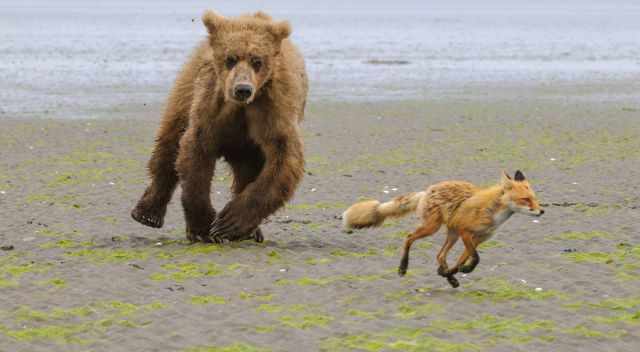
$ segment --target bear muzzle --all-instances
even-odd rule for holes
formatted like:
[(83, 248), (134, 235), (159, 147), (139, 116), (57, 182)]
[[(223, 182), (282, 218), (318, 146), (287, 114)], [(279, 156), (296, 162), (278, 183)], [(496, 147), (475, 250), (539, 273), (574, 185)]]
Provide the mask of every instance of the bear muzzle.
[(254, 88), (251, 84), (243, 83), (237, 83), (233, 88), (233, 95), (234, 99), (240, 102), (248, 102), (251, 97), (252, 97), (254, 92)]

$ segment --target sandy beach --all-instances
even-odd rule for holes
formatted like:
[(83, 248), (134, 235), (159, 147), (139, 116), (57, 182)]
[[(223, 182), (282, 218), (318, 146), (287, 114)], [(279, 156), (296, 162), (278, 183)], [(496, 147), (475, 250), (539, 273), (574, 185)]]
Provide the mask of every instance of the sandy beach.
[[(500, 59), (498, 47), (513, 51), (519, 35), (494, 47), (494, 56), (483, 59), (454, 46), (442, 45), (447, 61), (431, 60), (421, 48), (420, 55), (389, 55), (395, 44), (384, 54), (364, 55), (378, 40), (356, 49), (350, 44), (331, 54), (331, 43), (299, 34), (313, 83), (304, 125), (306, 175), (292, 202), (264, 223), (265, 243), (243, 242), (220, 245), (190, 244), (185, 239), (183, 214), (176, 193), (162, 230), (149, 229), (133, 221), (128, 214), (148, 182), (145, 168), (166, 94), (178, 66), (199, 35), (189, 28), (169, 41), (174, 46), (155, 62), (142, 62), (144, 51), (117, 61), (118, 45), (89, 48), (74, 59), (87, 63), (78, 71), (65, 71), (67, 62), (52, 51), (58, 69), (49, 77), (25, 51), (25, 37), (13, 36), (0, 49), (11, 58), (0, 61), (3, 71), (0, 133), (0, 351), (183, 351), (187, 352), (326, 351), (637, 351), (640, 345), (640, 143), (640, 69), (632, 40), (625, 37), (638, 24), (614, 25), (612, 20), (602, 20), (601, 25), (619, 29), (608, 47), (603, 37), (594, 37), (593, 46), (578, 46), (562, 60), (561, 49), (549, 50), (549, 59), (535, 59), (535, 54)], [(414, 217), (388, 222), (381, 228), (344, 233), (339, 216), (346, 207), (363, 197), (386, 199), (448, 179), (461, 179), (484, 185), (497, 182), (501, 170), (524, 170), (545, 207), (544, 217), (513, 216), (480, 251), (481, 263), (471, 275), (458, 275), (461, 285), (457, 290), (436, 274), (436, 254), (444, 239), (442, 233), (415, 245), (407, 277), (397, 275), (402, 240), (417, 222)], [(223, 162), (214, 177), (213, 201), (219, 210), (229, 198), (230, 175)], [(312, 34), (320, 25), (281, 5), (274, 10)], [(150, 12), (177, 20), (167, 27), (174, 33), (191, 10), (168, 15), (169, 4)], [(558, 44), (585, 39), (594, 28), (579, 25)], [(111, 52), (116, 64), (98, 69), (90, 60)], [(452, 33), (466, 29), (477, 11), (460, 17)], [(141, 42), (164, 27), (143, 30), (146, 21), (137, 22)], [(453, 9), (441, 9), (430, 24), (456, 17)], [(561, 27), (565, 17), (579, 22), (570, 11), (548, 20)], [(336, 63), (352, 54), (351, 66), (339, 68)], [(614, 50), (590, 61), (579, 56)], [(164, 48), (148, 46), (148, 52), (161, 53)], [(102, 35), (99, 29), (95, 37), (87, 30), (88, 42)], [(17, 69), (27, 62), (33, 70)], [(390, 21), (393, 33), (403, 33)], [(408, 60), (409, 65), (385, 60)], [(203, 4), (189, 1), (189, 9)]]

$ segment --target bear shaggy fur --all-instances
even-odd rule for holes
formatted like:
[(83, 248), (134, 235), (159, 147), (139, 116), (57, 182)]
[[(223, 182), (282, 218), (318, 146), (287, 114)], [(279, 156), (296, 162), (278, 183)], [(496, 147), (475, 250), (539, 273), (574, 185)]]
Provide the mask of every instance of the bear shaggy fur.
[[(148, 166), (152, 180), (131, 214), (136, 221), (151, 227), (162, 227), (167, 206), (179, 181), (181, 186), (187, 237), (190, 241), (216, 242), (241, 240), (251, 238), (262, 241), (262, 234), (258, 226), (261, 221), (284, 205), (292, 196), (304, 173), (303, 145), (298, 124), (303, 118), (308, 86), (303, 57), (288, 38), (291, 30), (288, 22), (274, 22), (270, 16), (260, 12), (233, 18), (226, 18), (208, 10), (203, 16), (203, 22), (208, 31), (208, 38), (199, 45), (178, 76), (170, 95)], [(233, 172), (232, 199), (217, 215), (210, 200), (211, 184), (216, 160), (224, 157)]]

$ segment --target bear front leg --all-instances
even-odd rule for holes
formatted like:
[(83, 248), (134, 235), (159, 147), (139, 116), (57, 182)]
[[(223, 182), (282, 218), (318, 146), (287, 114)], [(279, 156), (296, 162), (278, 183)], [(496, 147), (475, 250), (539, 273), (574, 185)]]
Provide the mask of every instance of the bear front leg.
[(212, 206), (210, 197), (211, 183), (215, 165), (215, 157), (204, 148), (203, 140), (199, 137), (195, 127), (190, 127), (185, 133), (180, 142), (180, 149), (176, 165), (182, 189), (182, 196), (181, 198), (185, 216), (187, 238), (192, 242), (200, 241), (207, 242), (211, 242), (209, 235), (209, 228), (211, 223), (215, 217), (215, 211)]
[(179, 145), (179, 141), (184, 131), (184, 121), (177, 116), (166, 116), (160, 129), (159, 129), (156, 141), (152, 155), (148, 163), (148, 168), (151, 179), (151, 183), (147, 188), (131, 213), (132, 218), (138, 222), (149, 227), (158, 228), (162, 227), (164, 222), (167, 206), (172, 197), (178, 181), (178, 177), (175, 166)]
[[(253, 145), (237, 149), (226, 154), (225, 158), (231, 168), (233, 175), (232, 193), (234, 198), (241, 194), (248, 185), (255, 181), (263, 168), (265, 163), (265, 159), (261, 149), (256, 145)], [(264, 235), (259, 227), (248, 237), (259, 243), (264, 241)]]
[(256, 180), (248, 185), (240, 194), (225, 206), (211, 226), (210, 235), (215, 241), (228, 240), (235, 240), (247, 238), (259, 225), (261, 221), (281, 207), (292, 197), (297, 186), (303, 177), (304, 169), (304, 163), (302, 142), (294, 131), (287, 134), (279, 134), (272, 138), (267, 138), (258, 143), (265, 156), (265, 164)]

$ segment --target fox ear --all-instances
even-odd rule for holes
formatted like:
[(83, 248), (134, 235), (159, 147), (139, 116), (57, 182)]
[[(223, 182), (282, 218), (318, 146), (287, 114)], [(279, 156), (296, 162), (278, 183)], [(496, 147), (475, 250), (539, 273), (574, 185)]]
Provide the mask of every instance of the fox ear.
[(511, 178), (507, 173), (507, 172), (503, 170), (501, 176), (501, 184), (505, 187), (511, 187), (512, 183), (512, 179)]
[(206, 10), (202, 17), (202, 20), (210, 35), (214, 35), (218, 31), (225, 20), (224, 17), (211, 10)]
[(526, 178), (524, 174), (519, 170), (517, 170), (514, 176), (515, 181), (525, 181)]

